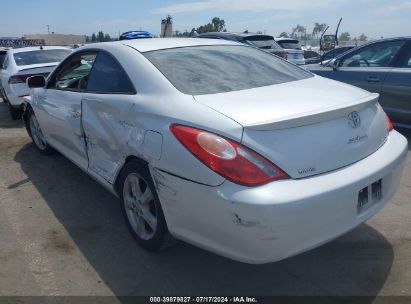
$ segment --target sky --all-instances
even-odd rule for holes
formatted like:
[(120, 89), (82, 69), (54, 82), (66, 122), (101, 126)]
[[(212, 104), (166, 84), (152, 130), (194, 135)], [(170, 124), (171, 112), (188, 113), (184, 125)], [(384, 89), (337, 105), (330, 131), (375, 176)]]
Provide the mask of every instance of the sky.
[(20, 37), (26, 34), (47, 33), (47, 24), (54, 33), (90, 35), (101, 30), (115, 37), (120, 32), (143, 29), (159, 36), (161, 19), (170, 14), (173, 18), (173, 30), (185, 31), (209, 23), (214, 16), (224, 19), (228, 31), (260, 31), (276, 36), (285, 31), (289, 33), (298, 24), (306, 26), (310, 33), (315, 22), (330, 24), (329, 32), (334, 32), (338, 22), (342, 16), (343, 21), (340, 27), (340, 32), (349, 32), (352, 37), (357, 37), (364, 32), (369, 38), (391, 37), (405, 35), (411, 35), (411, 0), (223, 0), (119, 0), (113, 1), (91, 0), (74, 0), (66, 1), (44, 0), (21, 0), (17, 1), (1, 0), (0, 31), (0, 36)]

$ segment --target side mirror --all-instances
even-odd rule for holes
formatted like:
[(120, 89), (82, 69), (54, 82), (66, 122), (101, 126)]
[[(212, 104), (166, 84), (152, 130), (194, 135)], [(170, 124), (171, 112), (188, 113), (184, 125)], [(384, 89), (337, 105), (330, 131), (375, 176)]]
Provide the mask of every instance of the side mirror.
[(26, 82), (29, 88), (42, 88), (46, 86), (46, 80), (44, 76), (40, 75), (34, 75), (36, 76), (29, 77)]

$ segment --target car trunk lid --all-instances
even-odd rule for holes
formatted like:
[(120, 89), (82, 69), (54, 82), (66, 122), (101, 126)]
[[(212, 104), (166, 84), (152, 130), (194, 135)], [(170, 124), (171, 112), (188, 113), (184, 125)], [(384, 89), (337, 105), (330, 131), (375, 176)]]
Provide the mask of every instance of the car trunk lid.
[(349, 165), (366, 157), (376, 151), (385, 141), (387, 134), (385, 115), (378, 103), (378, 95), (369, 93), (354, 87), (316, 76), (309, 79), (247, 90), (209, 95), (194, 96), (196, 100), (235, 120), (244, 126), (244, 131), (242, 143), (255, 150), (278, 166), (293, 178), (302, 178), (334, 170)]
[(50, 65), (46, 66), (42, 65), (44, 66), (39, 66), (35, 67), (31, 66), (26, 66), (22, 69), (20, 68), (18, 72), (13, 75), (9, 78), (8, 82), (12, 87), (13, 93), (19, 97), (23, 97), (29, 95), (30, 90), (26, 83), (27, 78), (37, 75), (41, 75), (47, 78), (50, 73), (55, 69), (55, 65), (50, 66)]
[(18, 66), (18, 74), (26, 74), (45, 73), (49, 73), (54, 70), (58, 63), (52, 64), (48, 63), (46, 64), (27, 65), (25, 66)]

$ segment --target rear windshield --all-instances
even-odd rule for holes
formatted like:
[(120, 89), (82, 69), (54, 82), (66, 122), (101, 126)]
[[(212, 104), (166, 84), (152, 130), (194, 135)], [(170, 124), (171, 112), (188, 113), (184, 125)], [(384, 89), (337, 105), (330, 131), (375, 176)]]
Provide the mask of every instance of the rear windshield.
[(267, 49), (282, 50), (282, 48), (276, 43), (274, 39), (246, 39), (247, 42), (252, 45), (262, 49)]
[(298, 42), (292, 41), (278, 41), (278, 45), (279, 44), (283, 47), (281, 48), (288, 49), (292, 49), (301, 50), (301, 47)]
[(143, 55), (154, 64), (177, 89), (186, 94), (195, 95), (210, 94), (242, 90), (283, 83), (312, 77), (312, 74), (266, 52), (247, 46), (239, 46), (219, 45), (217, 46), (204, 46), (186, 47), (145, 52)]
[(13, 54), (16, 65), (19, 66), (38, 64), (47, 63), (53, 63), (62, 61), (71, 51), (63, 49), (52, 49), (50, 50), (39, 50), (23, 52), (20, 52)]

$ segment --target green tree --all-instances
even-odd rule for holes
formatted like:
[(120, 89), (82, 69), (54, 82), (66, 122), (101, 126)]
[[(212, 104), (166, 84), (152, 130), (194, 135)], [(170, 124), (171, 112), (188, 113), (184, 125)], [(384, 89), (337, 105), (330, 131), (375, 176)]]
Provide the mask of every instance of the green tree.
[(313, 28), (312, 35), (313, 39), (314, 38), (319, 36), (319, 34), (323, 34), (321, 33), (326, 29), (327, 25), (326, 23), (318, 23), (316, 22)]
[(99, 31), (97, 35), (97, 41), (102, 42), (104, 42), (104, 37), (105, 39), (104, 33), (103, 31)]
[(184, 32), (176, 31), (175, 36), (178, 37), (190, 37), (191, 32), (188, 32), (186, 29)]
[(92, 43), (97, 42), (97, 38), (95, 33), (92, 33), (91, 40), (91, 42), (94, 42)]
[(306, 27), (301, 25), (297, 25), (294, 29), (293, 27), (292, 33), (292, 37), (294, 33), (294, 36), (301, 38), (300, 39), (304, 37), (306, 37)]
[(219, 32), (226, 31), (225, 25), (225, 21), (224, 20), (217, 17), (214, 17), (210, 23), (203, 25), (200, 26), (196, 29), (192, 28), (194, 29), (191, 31), (193, 34), (196, 32), (199, 34), (203, 33), (212, 32)]
[(109, 34), (106, 33), (104, 36), (104, 41), (108, 42), (112, 40)]
[(189, 34), (189, 37), (192, 37), (196, 35), (197, 33), (195, 28), (192, 28), (192, 29)]
[(340, 34), (339, 39), (341, 41), (347, 41), (351, 40), (351, 38), (349, 32), (344, 32)]
[(363, 32), (359, 37), (358, 40), (361, 41), (367, 41), (367, 37), (368, 38)]
[(224, 20), (219, 18), (220, 17), (214, 17), (211, 22), (213, 26), (213, 31), (220, 32), (225, 30), (225, 22)]

